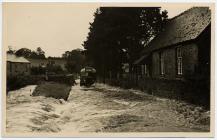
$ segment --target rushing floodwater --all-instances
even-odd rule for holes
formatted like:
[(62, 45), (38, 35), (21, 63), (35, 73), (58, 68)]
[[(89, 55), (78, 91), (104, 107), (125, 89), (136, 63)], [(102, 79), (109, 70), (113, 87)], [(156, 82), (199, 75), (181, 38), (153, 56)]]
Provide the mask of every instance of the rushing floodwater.
[[(9, 92), (9, 94), (7, 100), (7, 130), (9, 132), (22, 132), (43, 131), (50, 131), (57, 132), (59, 128), (52, 123), (53, 119), (50, 118), (59, 118), (60, 112), (57, 110), (61, 100), (59, 100), (52, 98), (48, 98), (40, 96), (36, 96), (36, 97), (31, 96), (32, 92), (34, 91), (35, 85), (31, 85), (16, 91)], [(37, 126), (41, 126), (40, 128)], [(49, 128), (50, 130), (47, 129)]]
[(37, 85), (30, 85), (18, 90), (9, 92), (7, 97), (6, 114), (6, 131), (9, 133), (16, 132), (20, 133), (29, 132), (84, 132), (129, 132), (150, 132), (171, 131), (169, 132), (178, 131), (209, 131), (209, 124), (194, 124), (191, 122), (197, 119), (190, 120), (192, 116), (186, 118), (183, 114), (180, 114), (172, 108), (179, 103), (166, 99), (153, 97), (153, 96), (145, 94), (139, 91), (122, 89), (100, 84), (96, 84), (95, 86), (88, 88), (83, 88), (78, 85), (72, 86), (68, 101), (64, 101), (63, 99), (57, 99), (40, 96), (31, 96), (32, 93)]
[[(91, 90), (93, 88), (83, 88), (77, 85), (72, 87), (68, 100), (68, 101), (61, 99), (57, 99), (40, 96), (33, 96), (31, 95), (37, 85), (32, 85), (24, 87), (18, 90), (12, 91), (8, 93), (7, 100), (7, 121), (6, 128), (7, 132), (58, 132), (63, 130), (66, 131), (80, 131), (77, 126), (82, 124), (81, 123), (76, 121), (83, 119), (85, 119), (80, 117), (90, 112), (90, 108), (82, 107), (79, 112), (79, 108), (85, 104), (81, 102), (74, 102), (72, 95), (76, 94), (77, 95), (82, 95), (84, 91), (90, 90), (88, 94), (93, 94)], [(88, 120), (88, 116), (86, 116), (86, 120)], [(86, 125), (84, 120), (83, 125)], [(76, 112), (76, 114), (73, 113)]]

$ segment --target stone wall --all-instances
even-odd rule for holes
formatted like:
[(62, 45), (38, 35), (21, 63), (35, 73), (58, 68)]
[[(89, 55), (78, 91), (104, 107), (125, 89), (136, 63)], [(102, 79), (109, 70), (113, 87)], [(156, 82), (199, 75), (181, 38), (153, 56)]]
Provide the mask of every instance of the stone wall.
[(27, 76), (25, 75), (30, 75), (30, 64), (28, 63), (21, 63), (7, 62), (7, 76), (13, 76), (22, 75)]

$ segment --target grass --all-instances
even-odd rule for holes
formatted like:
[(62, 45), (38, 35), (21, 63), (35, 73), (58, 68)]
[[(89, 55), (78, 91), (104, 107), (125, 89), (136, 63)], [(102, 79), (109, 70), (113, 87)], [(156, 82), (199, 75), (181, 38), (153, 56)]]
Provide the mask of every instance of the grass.
[(40, 84), (35, 88), (35, 89), (32, 95), (35, 96), (39, 96), (52, 97), (58, 99), (62, 99), (67, 100), (68, 98), (71, 87), (72, 86), (70, 86), (66, 84), (59, 83), (53, 82), (44, 82)]

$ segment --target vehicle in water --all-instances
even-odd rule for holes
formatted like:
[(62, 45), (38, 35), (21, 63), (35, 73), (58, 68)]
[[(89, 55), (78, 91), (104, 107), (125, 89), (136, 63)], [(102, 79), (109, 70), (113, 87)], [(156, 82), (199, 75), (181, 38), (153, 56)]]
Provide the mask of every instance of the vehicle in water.
[(80, 74), (80, 86), (90, 86), (95, 83), (96, 79), (96, 70), (94, 68), (90, 67), (85, 67), (81, 69)]

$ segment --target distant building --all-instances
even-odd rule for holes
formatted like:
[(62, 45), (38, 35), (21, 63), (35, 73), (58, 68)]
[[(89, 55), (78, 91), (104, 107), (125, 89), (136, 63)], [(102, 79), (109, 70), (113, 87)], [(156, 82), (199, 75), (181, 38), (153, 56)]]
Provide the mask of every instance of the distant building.
[(26, 59), (23, 57), (19, 57), (13, 54), (7, 54), (7, 76), (10, 77), (17, 76), (30, 75), (30, 62)]
[(31, 58), (27, 58), (29, 59), (27, 60), (31, 62), (31, 67), (45, 67), (49, 65), (58, 66), (60, 66), (65, 72), (66, 68), (65, 66), (66, 64), (66, 60), (61, 58), (51, 58), (39, 59), (33, 58), (35, 59)]

